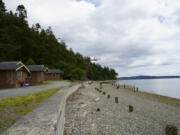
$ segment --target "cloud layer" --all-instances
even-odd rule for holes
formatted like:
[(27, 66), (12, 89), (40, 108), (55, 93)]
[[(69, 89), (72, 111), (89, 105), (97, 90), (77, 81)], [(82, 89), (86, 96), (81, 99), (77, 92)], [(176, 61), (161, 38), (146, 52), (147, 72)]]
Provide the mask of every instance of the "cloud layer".
[(17, 1), (11, 0), (5, 0), (8, 10), (14, 10), (18, 4), (24, 4), (28, 12), (28, 19), (31, 24), (38, 22), (45, 27), (52, 26), (53, 29), (57, 37), (60, 37), (65, 40), (69, 47), (70, 47), (86, 56), (90, 56), (100, 58), (99, 63), (105, 66), (108, 66), (117, 70), (120, 76), (143, 75), (180, 75), (180, 33), (180, 0), (174, 0), (173, 1), (167, 0), (117, 0), (62, 0), (21, 0)]

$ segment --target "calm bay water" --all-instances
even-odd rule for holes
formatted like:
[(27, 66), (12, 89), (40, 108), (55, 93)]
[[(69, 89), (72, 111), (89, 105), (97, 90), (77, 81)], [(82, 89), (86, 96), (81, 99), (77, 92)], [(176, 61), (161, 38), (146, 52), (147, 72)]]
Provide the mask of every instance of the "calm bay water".
[(140, 91), (149, 92), (147, 93), (152, 93), (165, 96), (171, 97), (175, 98), (180, 99), (180, 80), (179, 78), (177, 79), (148, 79), (132, 80), (125, 80), (117, 81), (118, 84), (124, 84), (132, 86), (138, 87)]

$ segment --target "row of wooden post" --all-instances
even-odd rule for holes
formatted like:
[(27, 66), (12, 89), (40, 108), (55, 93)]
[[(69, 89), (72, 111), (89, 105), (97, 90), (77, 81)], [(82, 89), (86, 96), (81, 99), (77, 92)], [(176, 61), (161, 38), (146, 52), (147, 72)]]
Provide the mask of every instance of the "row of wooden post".
[[(129, 112), (133, 112), (134, 109), (132, 105), (129, 105)], [(103, 93), (101, 94), (106, 95), (106, 92), (101, 92), (103, 91), (97, 88), (94, 89), (100, 92), (98, 93)], [(119, 102), (118, 97), (115, 97), (115, 103), (118, 103)], [(110, 95), (108, 93), (107, 98), (110, 99)], [(96, 111), (99, 111), (99, 107), (98, 110)]]
[[(138, 92), (139, 90), (139, 88), (134, 86), (130, 86), (132, 91), (134, 92)], [(115, 85), (118, 90), (121, 86), (121, 85), (113, 83), (112, 84), (114, 87)], [(129, 87), (125, 85), (125, 84), (121, 87), (125, 88)]]

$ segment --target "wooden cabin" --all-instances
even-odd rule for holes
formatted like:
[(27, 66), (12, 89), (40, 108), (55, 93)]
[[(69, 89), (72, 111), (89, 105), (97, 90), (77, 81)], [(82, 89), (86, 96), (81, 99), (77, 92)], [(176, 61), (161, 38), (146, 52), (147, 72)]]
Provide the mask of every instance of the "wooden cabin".
[(46, 74), (46, 80), (62, 80), (62, 75), (64, 72), (58, 69), (51, 69), (53, 70), (49, 70)]
[(29, 65), (26, 67), (30, 70), (31, 74), (31, 75), (27, 77), (27, 82), (31, 84), (42, 83), (45, 81), (45, 77), (46, 67), (43, 65)]
[(20, 61), (8, 61), (4, 62), (0, 62), (0, 88), (14, 88), (19, 87), (24, 85), (26, 81), (27, 74), (30, 74), (30, 72), (28, 68)]

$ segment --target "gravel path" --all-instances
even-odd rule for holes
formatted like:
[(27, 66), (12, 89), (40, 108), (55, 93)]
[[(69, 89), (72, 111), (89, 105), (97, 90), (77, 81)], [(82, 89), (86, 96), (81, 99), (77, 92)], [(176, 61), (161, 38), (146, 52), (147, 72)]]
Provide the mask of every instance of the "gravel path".
[(6, 98), (9, 97), (17, 96), (21, 95), (30, 94), (35, 92), (44, 91), (50, 89), (56, 88), (63, 87), (70, 85), (70, 83), (69, 82), (61, 81), (53, 81), (52, 84), (39, 86), (35, 86), (24, 88), (18, 88), (10, 89), (0, 90), (0, 99)]
[[(66, 116), (65, 130), (64, 135), (165, 135), (165, 129), (167, 125), (173, 125), (178, 129), (178, 133), (180, 133), (180, 100), (176, 100), (176, 102), (161, 102), (156, 96), (152, 96), (147, 94), (143, 94), (142, 92), (133, 92), (127, 89), (117, 89), (109, 84), (104, 85), (101, 93), (93, 88), (100, 86), (93, 84), (87, 88), (78, 90), (77, 92), (70, 96), (67, 102), (66, 111), (65, 118)], [(131, 105), (135, 108), (133, 112), (129, 112), (129, 105)], [(118, 103), (115, 103), (115, 97), (118, 97)], [(107, 94), (109, 94), (111, 98), (107, 98)], [(106, 92), (105, 96), (102, 92)], [(98, 108), (101, 110), (97, 111), (97, 109)]]

